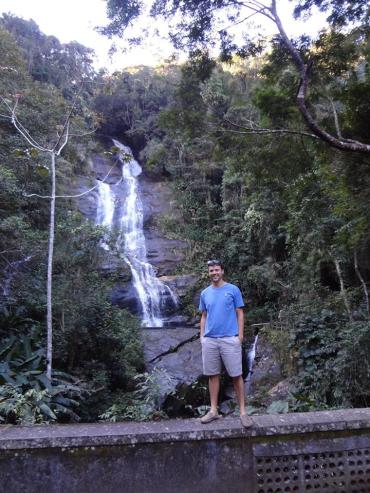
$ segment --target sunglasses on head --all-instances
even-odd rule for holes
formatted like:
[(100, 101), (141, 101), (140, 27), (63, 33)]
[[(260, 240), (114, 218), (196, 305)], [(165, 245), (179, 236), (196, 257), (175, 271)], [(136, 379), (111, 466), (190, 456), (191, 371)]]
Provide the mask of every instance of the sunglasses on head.
[(222, 262), (220, 260), (216, 259), (212, 259), (212, 260), (207, 261), (207, 266), (218, 266), (222, 267)]

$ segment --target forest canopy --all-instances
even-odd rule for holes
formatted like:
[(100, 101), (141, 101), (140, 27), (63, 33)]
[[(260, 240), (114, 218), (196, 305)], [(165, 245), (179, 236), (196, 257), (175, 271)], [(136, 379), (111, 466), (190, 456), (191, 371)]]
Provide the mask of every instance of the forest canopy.
[[(369, 5), (362, 0), (351, 2), (331, 1), (297, 2), (294, 13), (298, 16), (304, 14), (308, 15), (313, 5), (328, 13), (328, 29), (320, 33), (315, 41), (305, 37), (294, 40), (290, 39), (284, 27), (284, 22), (278, 12), (279, 2), (275, 0), (268, 2), (250, 0), (246, 2), (205, 0), (179, 1), (156, 0), (150, 3), (150, 17), (163, 19), (170, 23), (169, 36), (176, 49), (187, 47), (191, 52), (198, 49), (206, 50), (214, 47), (217, 38), (222, 61), (230, 60), (234, 53), (243, 58), (256, 55), (262, 52), (266, 40), (259, 38), (251, 38), (245, 34), (242, 42), (236, 40), (233, 29), (237, 25), (243, 25), (252, 18), (261, 16), (275, 24), (277, 35), (272, 42), (273, 51), (281, 50), (284, 60), (284, 64), (293, 68), (296, 74), (296, 78), (290, 92), (308, 128), (319, 138), (331, 146), (340, 150), (370, 154), (370, 144), (360, 136), (342, 133), (338, 123), (335, 132), (318, 120), (315, 109), (323, 98), (332, 98), (342, 79), (348, 77), (352, 68), (350, 64), (338, 70), (339, 61), (346, 57), (349, 43), (357, 60), (365, 55), (369, 37)], [(103, 34), (123, 36), (127, 28), (140, 21), (147, 6), (147, 2), (107, 0), (107, 14), (112, 23), (102, 29)], [(314, 79), (318, 81), (329, 77), (336, 77), (337, 85), (330, 90), (327, 83), (324, 91), (320, 90)], [(334, 71), (324, 63), (329, 57), (338, 68)], [(341, 29), (351, 23), (351, 32), (341, 36)], [(337, 124), (336, 109), (333, 104), (333, 117)], [(335, 51), (329, 39), (335, 39)], [(135, 44), (141, 40), (135, 37)]]

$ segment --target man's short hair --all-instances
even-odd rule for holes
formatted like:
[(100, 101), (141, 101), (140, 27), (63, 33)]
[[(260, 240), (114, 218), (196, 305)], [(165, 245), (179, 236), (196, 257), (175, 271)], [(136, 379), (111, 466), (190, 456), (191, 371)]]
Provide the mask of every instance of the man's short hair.
[(213, 266), (219, 266), (223, 269), (224, 267), (223, 262), (221, 260), (217, 259), (212, 259), (207, 261), (207, 265), (208, 267)]

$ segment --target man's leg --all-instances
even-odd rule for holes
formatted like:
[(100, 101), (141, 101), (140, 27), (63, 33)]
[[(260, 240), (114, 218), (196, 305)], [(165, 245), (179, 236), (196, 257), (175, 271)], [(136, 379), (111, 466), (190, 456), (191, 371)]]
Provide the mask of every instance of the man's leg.
[(242, 375), (238, 377), (233, 377), (233, 382), (239, 406), (240, 412), (240, 417), (242, 425), (246, 428), (252, 427), (253, 423), (252, 419), (246, 414), (245, 407), (245, 400), (244, 383)]
[(221, 351), (222, 358), (228, 373), (232, 378), (239, 406), (241, 421), (244, 427), (250, 427), (253, 423), (250, 417), (246, 414), (245, 407), (245, 401), (244, 382), (242, 376), (242, 363), (241, 344), (239, 339), (236, 335), (235, 337), (225, 337), (222, 342)]
[(253, 426), (253, 422), (251, 418), (246, 414), (245, 407), (245, 402), (244, 381), (242, 375), (241, 376), (233, 378), (234, 387), (235, 389), (239, 405), (240, 413), (240, 418), (242, 425), (246, 428)]
[(200, 419), (201, 423), (205, 424), (219, 418), (217, 407), (218, 405), (218, 398), (220, 385), (221, 359), (217, 339), (205, 337), (201, 338), (202, 349), (203, 373), (208, 376), (209, 380), (208, 381), (211, 407), (210, 411)]
[(242, 377), (241, 375), (237, 377), (233, 377), (233, 382), (238, 402), (240, 411), (240, 415), (244, 415), (245, 413), (245, 401), (244, 382)]
[(211, 412), (217, 414), (219, 390), (220, 386), (220, 375), (213, 375), (209, 377), (209, 392), (210, 396)]

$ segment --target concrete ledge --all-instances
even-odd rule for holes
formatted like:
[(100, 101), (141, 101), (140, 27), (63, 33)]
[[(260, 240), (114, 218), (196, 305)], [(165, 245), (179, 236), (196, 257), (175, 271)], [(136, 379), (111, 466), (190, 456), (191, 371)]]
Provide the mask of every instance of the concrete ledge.
[(204, 426), (197, 419), (138, 423), (52, 425), (28, 427), (16, 426), (0, 426), (0, 484), (6, 484), (6, 493), (62, 493), (175, 493), (235, 493), (304, 492), (337, 493), (370, 492), (370, 408), (293, 414), (255, 416), (253, 429), (243, 429), (238, 418), (224, 418)]
[(203, 426), (198, 419), (176, 420), (136, 423), (132, 422), (87, 424), (59, 425), (22, 426), (0, 425), (0, 450), (20, 449), (25, 448), (76, 447), (107, 445), (116, 445), (209, 440), (221, 440), (225, 438), (237, 438), (294, 435), (333, 431), (370, 430), (370, 408), (272, 415), (262, 415), (253, 417), (255, 425), (250, 429), (243, 429), (238, 418), (223, 418)]

